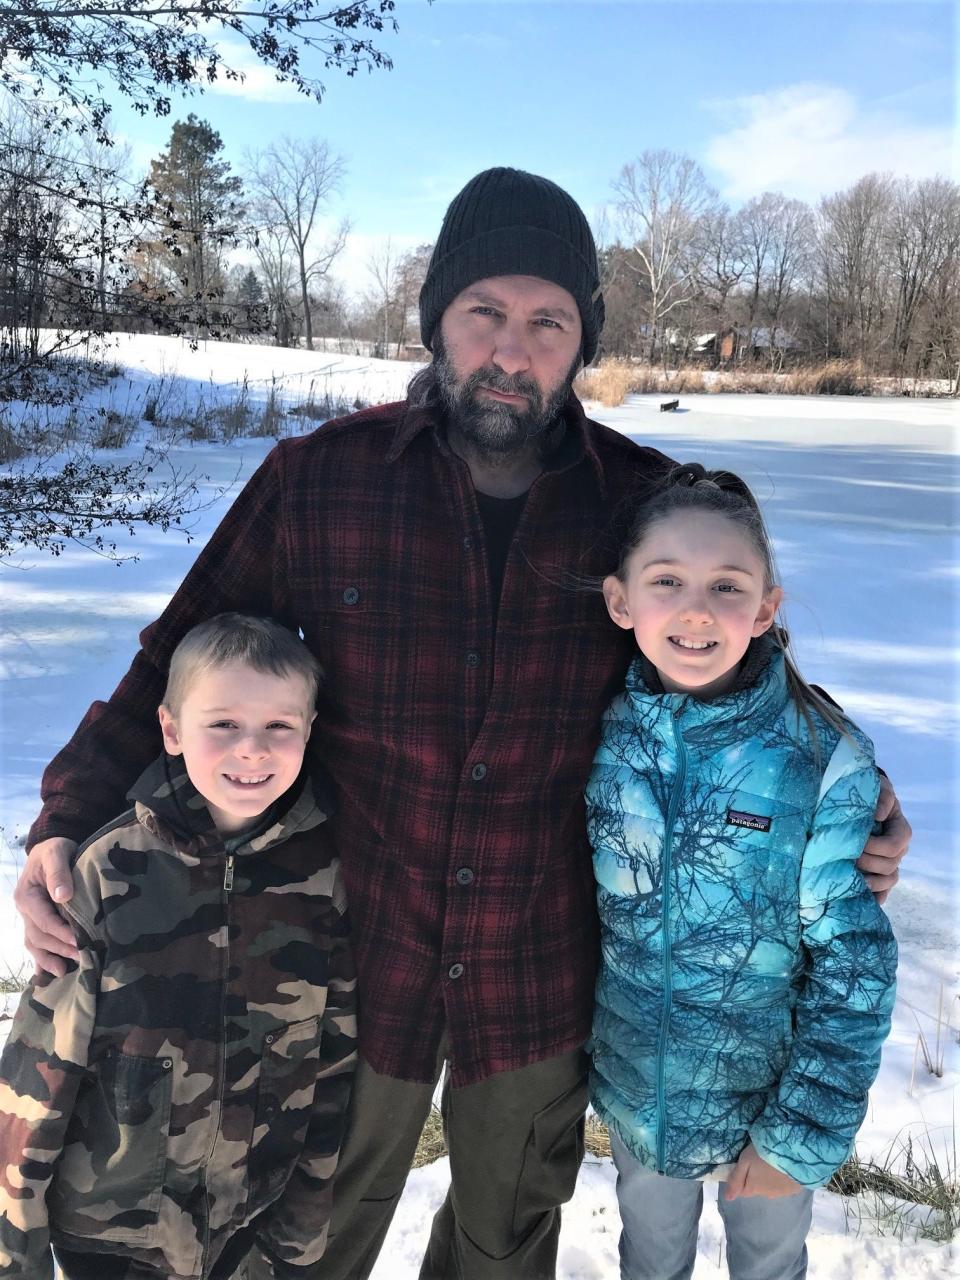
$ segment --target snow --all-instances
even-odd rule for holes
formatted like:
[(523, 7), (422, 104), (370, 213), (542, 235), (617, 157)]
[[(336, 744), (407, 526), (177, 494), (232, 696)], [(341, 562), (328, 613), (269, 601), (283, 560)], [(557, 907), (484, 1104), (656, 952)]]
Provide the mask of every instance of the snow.
[[(590, 406), (593, 416), (678, 458), (726, 466), (747, 478), (765, 506), (775, 538), (792, 634), (805, 675), (827, 688), (870, 734), (915, 829), (912, 850), (888, 907), (902, 950), (895, 1023), (858, 1145), (860, 1157), (882, 1160), (908, 1140), (929, 1142), (955, 1172), (955, 1090), (960, 1070), (958, 972), (958, 746), (960, 742), (957, 543), (958, 441), (953, 403), (912, 399), (706, 395), (681, 397), (680, 412), (659, 413), (660, 396), (635, 397), (616, 410)], [(175, 465), (195, 470), (212, 505), (198, 516), (192, 544), (176, 533), (141, 532), (126, 546), (141, 559), (119, 565), (76, 547), (55, 559), (26, 555), (2, 569), (0, 649), (0, 971), (26, 969), (10, 893), (22, 855), (21, 841), (38, 806), (39, 777), (46, 762), (69, 736), (92, 697), (106, 695), (125, 670), (141, 628), (160, 611), (235, 492), (271, 446), (268, 440), (236, 440), (226, 445), (180, 443), (172, 452)], [(277, 386), (287, 408), (309, 396), (376, 401), (398, 398), (416, 366), (356, 357), (209, 342), (191, 352), (181, 340), (129, 335), (107, 353), (125, 372), (89, 397), (137, 416), (162, 377), (169, 397), (183, 407), (235, 400), (245, 381), (250, 402), (263, 402)], [(825, 1192), (817, 1194), (810, 1246), (810, 1280), (944, 1277), (951, 1269), (952, 1248), (914, 1237), (923, 1211), (905, 1211), (904, 1238), (878, 1234), (868, 1217), (857, 1234), (856, 1208)], [(611, 1162), (588, 1158), (563, 1223), (560, 1280), (604, 1280), (617, 1274), (618, 1219)], [(447, 1161), (412, 1173), (373, 1280), (412, 1280), (417, 1274), (431, 1214), (445, 1193)], [(721, 1222), (708, 1187), (695, 1280), (723, 1275)], [(921, 1031), (933, 1057), (943, 1057), (943, 1076), (929, 1075), (917, 1054)]]

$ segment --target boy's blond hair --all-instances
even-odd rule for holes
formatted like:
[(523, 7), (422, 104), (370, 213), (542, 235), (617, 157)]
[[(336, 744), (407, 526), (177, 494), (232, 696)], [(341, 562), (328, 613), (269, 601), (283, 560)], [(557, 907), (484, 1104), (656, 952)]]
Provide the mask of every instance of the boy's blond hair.
[(310, 708), (314, 705), (322, 674), (320, 665), (300, 638), (274, 619), (233, 613), (221, 613), (195, 626), (184, 636), (172, 654), (162, 704), (174, 717), (178, 714), (191, 684), (201, 672), (231, 664), (245, 664), (260, 672), (281, 676), (300, 675), (307, 685)]

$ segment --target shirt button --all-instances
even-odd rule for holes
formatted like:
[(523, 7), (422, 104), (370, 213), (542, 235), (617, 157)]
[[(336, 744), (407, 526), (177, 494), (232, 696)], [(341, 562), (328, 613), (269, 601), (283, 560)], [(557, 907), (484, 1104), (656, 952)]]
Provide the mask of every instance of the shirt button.
[(467, 536), (463, 538), (462, 543), (464, 550), (471, 551), (475, 542), (471, 536)]
[(458, 885), (465, 886), (469, 886), (474, 880), (474, 873), (472, 869), (468, 867), (461, 867), (456, 871), (455, 878)]
[(473, 767), (471, 771), (471, 776), (474, 781), (481, 781), (487, 776), (487, 768), (486, 764), (482, 762), (478, 762)]
[(450, 966), (448, 973), (449, 978), (456, 980), (462, 976), (464, 972), (464, 965), (458, 962)]
[(360, 593), (358, 588), (354, 586), (350, 586), (345, 589), (342, 594), (342, 600), (345, 604), (352, 605), (357, 604), (360, 598)]
[(466, 653), (466, 663), (468, 667), (475, 668), (480, 664), (480, 654), (476, 651), (471, 650)]

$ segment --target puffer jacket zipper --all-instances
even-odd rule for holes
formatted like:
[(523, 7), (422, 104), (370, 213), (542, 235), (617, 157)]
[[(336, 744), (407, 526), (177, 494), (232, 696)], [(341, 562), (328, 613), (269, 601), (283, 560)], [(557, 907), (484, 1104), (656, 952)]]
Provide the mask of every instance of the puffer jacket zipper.
[(658, 1173), (664, 1174), (666, 1163), (666, 1109), (665, 1058), (672, 1008), (672, 940), (670, 926), (672, 848), (675, 823), (685, 781), (687, 756), (679, 721), (683, 713), (684, 702), (672, 712), (672, 728), (677, 755), (677, 773), (668, 805), (661, 871), (662, 881), (662, 901), (661, 914), (663, 941), (663, 1000), (658, 1038), (656, 1084), (657, 1092), (657, 1134), (656, 1165)]

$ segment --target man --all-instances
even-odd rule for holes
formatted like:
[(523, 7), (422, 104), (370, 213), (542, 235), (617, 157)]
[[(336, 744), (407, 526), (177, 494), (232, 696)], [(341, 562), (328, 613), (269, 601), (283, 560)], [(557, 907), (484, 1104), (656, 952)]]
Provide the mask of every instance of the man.
[[(604, 316), (594, 241), (580, 207), (553, 182), (511, 169), (492, 169), (470, 180), (446, 213), (420, 299), (422, 337), (434, 360), (412, 383), (407, 401), (358, 413), (277, 447), (242, 492), (159, 621), (142, 633), (142, 650), (108, 704), (97, 703), (44, 776), (44, 802), (17, 899), (29, 916), (28, 941), (41, 964), (62, 966), (70, 935), (43, 904), (46, 890), (68, 897), (70, 842), (90, 833), (157, 747), (150, 726), (170, 652), (185, 630), (205, 616), (228, 610), (272, 614), (299, 629), (327, 672), (313, 737), (339, 788), (337, 835), (353, 920), (360, 985), (360, 1064), (336, 1188), (330, 1245), (316, 1277), (358, 1280), (370, 1273), (396, 1206), (444, 1059), (449, 1067), (444, 1107), (453, 1185), (434, 1222), (421, 1280), (533, 1280), (554, 1275), (560, 1205), (572, 1195), (579, 1165), (586, 1094), (582, 1045), (589, 1031), (596, 960), (596, 917), (581, 795), (604, 707), (627, 669), (631, 638), (605, 622), (601, 596), (570, 586), (580, 575), (606, 573), (605, 534), (620, 500), (664, 475), (669, 459), (585, 418), (570, 384), (595, 354)], [(883, 891), (891, 886), (910, 831), (890, 791), (882, 806), (887, 826), (862, 863)], [(104, 759), (101, 744), (124, 744)]]

